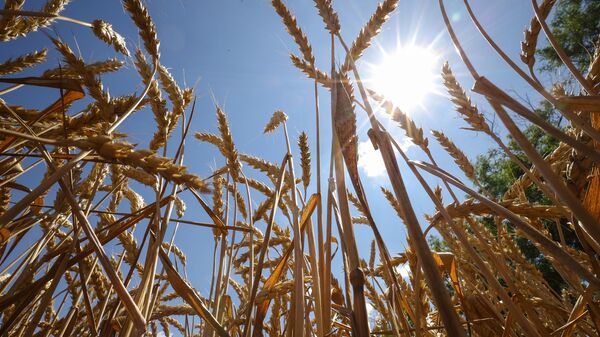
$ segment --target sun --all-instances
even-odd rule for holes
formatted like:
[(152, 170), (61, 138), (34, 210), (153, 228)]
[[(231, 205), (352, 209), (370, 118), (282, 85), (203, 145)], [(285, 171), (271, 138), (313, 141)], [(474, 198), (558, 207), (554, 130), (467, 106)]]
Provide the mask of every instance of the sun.
[(435, 91), (435, 81), (437, 76), (435, 69), (438, 62), (438, 56), (429, 48), (422, 47), (415, 45), (408, 45), (399, 48), (391, 53), (385, 53), (381, 61), (376, 64), (371, 64), (371, 73), (368, 80), (369, 87), (393, 102), (395, 105), (408, 112), (418, 106), (422, 106), (427, 95)]

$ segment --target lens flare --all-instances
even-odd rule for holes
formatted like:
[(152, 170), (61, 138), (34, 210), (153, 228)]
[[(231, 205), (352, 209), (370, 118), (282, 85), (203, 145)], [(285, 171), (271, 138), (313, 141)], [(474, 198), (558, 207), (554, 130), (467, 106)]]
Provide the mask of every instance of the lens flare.
[(410, 110), (418, 106), (422, 106), (424, 100), (428, 94), (434, 92), (436, 75), (435, 69), (439, 59), (431, 49), (412, 45), (408, 46), (404, 46), (389, 54), (386, 53), (382, 60), (377, 64), (371, 66), (371, 75), (368, 80), (368, 85), (374, 90), (385, 97), (403, 110)]

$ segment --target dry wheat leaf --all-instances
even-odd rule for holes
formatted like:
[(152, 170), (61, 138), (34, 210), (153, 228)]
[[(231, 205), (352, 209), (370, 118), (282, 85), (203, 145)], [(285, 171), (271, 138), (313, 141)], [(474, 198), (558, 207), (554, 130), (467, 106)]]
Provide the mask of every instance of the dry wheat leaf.
[(196, 292), (178, 273), (173, 266), (163, 248), (161, 247), (159, 252), (159, 256), (166, 271), (169, 282), (177, 294), (197, 312), (199, 316), (205, 320), (221, 337), (230, 337), (229, 334), (210, 312), (203, 303), (201, 299)]
[[(285, 269), (288, 260), (291, 255), (293, 249), (293, 245), (288, 248), (271, 274), (264, 283), (262, 291), (268, 291), (278, 282)], [(255, 319), (255, 324), (252, 336), (261, 336), (262, 334), (263, 323), (271, 301), (268, 297), (260, 303), (256, 304), (257, 309)], [(310, 218), (320, 198), (318, 194), (313, 194), (302, 212), (300, 221), (301, 233), (303, 233), (309, 218)]]
[(39, 77), (25, 77), (21, 78), (0, 78), (0, 83), (7, 83), (28, 85), (45, 87), (61, 89), (77, 91), (84, 93), (83, 88), (79, 82), (79, 81), (72, 79), (65, 79), (55, 78), (51, 79)]
[(440, 269), (446, 272), (449, 276), (452, 282), (452, 286), (460, 297), (464, 296), (463, 295), (460, 285), (458, 277), (456, 262), (456, 258), (452, 253), (442, 252), (433, 252), (434, 260)]

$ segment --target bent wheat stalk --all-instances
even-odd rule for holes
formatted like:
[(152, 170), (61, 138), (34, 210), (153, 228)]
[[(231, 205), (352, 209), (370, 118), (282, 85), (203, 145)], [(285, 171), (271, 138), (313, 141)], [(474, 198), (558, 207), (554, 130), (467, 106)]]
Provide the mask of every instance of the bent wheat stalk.
[(481, 202), (488, 206), (489, 208), (502, 215), (521, 230), (533, 241), (538, 243), (551, 254), (554, 258), (581, 278), (590, 283), (590, 286), (600, 290), (600, 280), (596, 277), (572, 257), (535, 228), (525, 222), (518, 216), (512, 212), (469, 188), (463, 184), (456, 178), (438, 167), (434, 167), (426, 163), (412, 160), (411, 163), (444, 180), (459, 188)]

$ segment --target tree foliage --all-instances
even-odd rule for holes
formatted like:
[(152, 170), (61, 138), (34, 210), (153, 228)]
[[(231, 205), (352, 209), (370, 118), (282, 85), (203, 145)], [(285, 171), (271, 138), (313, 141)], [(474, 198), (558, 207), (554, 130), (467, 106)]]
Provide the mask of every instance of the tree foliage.
[[(589, 66), (595, 48), (600, 36), (600, 1), (594, 0), (564, 0), (557, 2), (555, 10), (550, 20), (549, 25), (558, 42), (562, 46), (578, 68), (585, 69)], [(495, 198), (501, 199), (504, 194), (523, 173), (519, 166), (512, 161), (505, 152), (498, 148), (494, 148), (479, 156), (476, 161), (476, 174), (483, 187)], [(514, 239), (527, 260), (533, 264), (544, 276), (549, 285), (558, 293), (565, 287), (566, 283), (543, 254), (528, 240), (515, 234)], [(542, 156), (549, 154), (558, 146), (559, 142), (536, 126), (530, 125), (523, 130), (525, 135)], [(537, 53), (542, 62), (539, 71), (549, 73), (559, 71), (563, 64), (553, 48), (548, 45), (539, 49)], [(535, 108), (536, 113), (557, 127), (564, 127), (560, 113), (554, 109), (552, 105), (544, 101)], [(561, 219), (560, 224), (566, 244), (577, 249), (581, 249), (581, 245), (574, 232), (570, 230), (566, 219)], [(537, 187), (533, 186), (524, 191), (527, 198), (531, 203), (547, 204), (551, 202)], [(509, 136), (506, 143), (509, 149), (513, 153), (529, 167), (531, 163), (515, 141)], [(552, 235), (555, 240), (559, 240), (559, 229), (555, 222), (547, 221), (543, 224)], [(434, 250), (443, 250), (445, 243), (439, 239), (433, 237), (429, 242)], [(492, 232), (496, 232), (496, 225), (491, 217), (481, 219)], [(506, 228), (514, 233), (514, 226), (508, 223)]]
[[(478, 156), (476, 163), (476, 174), (482, 185), (489, 193), (497, 199), (501, 199), (510, 186), (524, 173), (501, 149), (491, 149), (485, 154)], [(544, 276), (546, 280), (553, 289), (558, 292), (565, 286), (565, 282), (541, 252), (529, 240), (517, 235), (513, 236), (525, 258), (537, 267)], [(524, 134), (543, 156), (551, 153), (558, 145), (558, 141), (537, 127), (529, 126), (524, 130)], [(560, 127), (561, 123), (560, 115), (551, 105), (544, 103), (535, 112), (554, 125)], [(525, 191), (526, 198), (532, 203), (549, 204), (550, 200), (535, 186), (532, 186)], [(512, 137), (508, 137), (507, 146), (515, 155), (529, 167), (531, 163)], [(567, 243), (573, 247), (580, 247), (577, 238), (566, 226), (566, 219), (562, 219), (561, 225), (567, 239)], [(545, 220), (544, 224), (546, 228), (552, 235), (554, 239), (559, 240), (557, 223)], [(491, 217), (487, 217), (482, 221), (495, 233), (496, 225)], [(513, 224), (506, 223), (508, 230), (515, 234)]]
[[(593, 0), (564, 0), (557, 3), (555, 12), (552, 17), (549, 25), (557, 40), (571, 58), (577, 67), (584, 69), (588, 67), (600, 34), (600, 2)], [(478, 157), (476, 163), (476, 173), (483, 186), (496, 198), (500, 198), (523, 172), (501, 149), (492, 149)], [(514, 237), (524, 256), (540, 270), (552, 288), (558, 292), (565, 286), (565, 282), (542, 253), (528, 240), (519, 236)], [(529, 126), (524, 129), (525, 135), (542, 156), (549, 154), (558, 146), (559, 142), (536, 126)], [(554, 50), (550, 45), (539, 49), (538, 54), (541, 58), (543, 66), (539, 70), (543, 72), (552, 72), (560, 69), (562, 63)], [(545, 101), (535, 109), (536, 113), (557, 127), (562, 127), (561, 114)], [(551, 201), (535, 186), (525, 190), (528, 201), (547, 205)], [(567, 219), (561, 219), (561, 226), (564, 233), (566, 243), (571, 247), (581, 249), (580, 244), (576, 236), (566, 225)], [(507, 147), (527, 165), (531, 165), (527, 157), (512, 138), (508, 137)], [(556, 222), (548, 221), (543, 224), (556, 240), (560, 240)], [(491, 228), (496, 228), (491, 218), (487, 220)], [(508, 224), (509, 231), (512, 226)]]
[[(558, 3), (555, 12), (550, 22), (550, 26), (556, 39), (566, 52), (572, 59), (576, 66), (582, 69), (586, 69), (589, 64), (600, 35), (600, 1), (594, 0), (563, 0)], [(562, 63), (554, 50), (550, 45), (537, 51), (544, 62), (543, 70), (555, 70), (561, 67)]]

